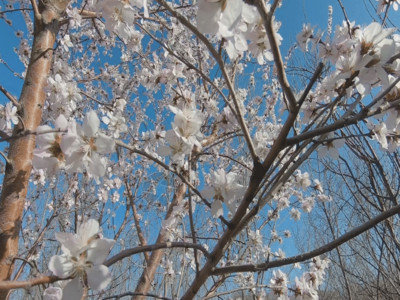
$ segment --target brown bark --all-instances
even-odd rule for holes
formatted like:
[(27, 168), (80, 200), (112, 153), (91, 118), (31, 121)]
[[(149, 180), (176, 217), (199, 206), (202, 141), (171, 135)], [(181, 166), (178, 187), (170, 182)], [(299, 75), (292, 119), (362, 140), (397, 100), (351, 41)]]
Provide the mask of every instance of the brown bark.
[[(36, 12), (35, 23), (34, 38), (30, 60), (21, 94), (19, 101), (20, 105), (19, 114), (21, 118), (18, 126), (14, 128), (13, 134), (17, 134), (23, 130), (36, 130), (41, 121), (42, 109), (45, 99), (44, 89), (52, 62), (53, 48), (59, 27), (58, 22), (68, 3), (67, 0), (40, 1), (39, 7), (34, 6)], [(31, 163), (35, 141), (34, 134), (13, 140), (10, 144), (8, 158), (0, 201), (0, 281), (9, 280), (13, 271), (13, 258), (18, 254), (18, 239), (22, 221), (22, 216), (31, 170)], [(6, 298), (8, 291), (3, 291), (0, 295), (0, 299)]]
[[(160, 263), (163, 254), (165, 250), (164, 249), (160, 249), (152, 252), (149, 260), (147, 266), (143, 272), (136, 288), (135, 293), (148, 294), (149, 291), (157, 269)], [(178, 187), (173, 200), (169, 207), (168, 211), (165, 218), (167, 220), (172, 215), (174, 207), (180, 204), (184, 197), (186, 189), (186, 185), (181, 183)], [(160, 244), (166, 242), (165, 235), (165, 230), (161, 229), (155, 244)], [(137, 296), (133, 298), (136, 299), (143, 300), (148, 299), (144, 296)]]

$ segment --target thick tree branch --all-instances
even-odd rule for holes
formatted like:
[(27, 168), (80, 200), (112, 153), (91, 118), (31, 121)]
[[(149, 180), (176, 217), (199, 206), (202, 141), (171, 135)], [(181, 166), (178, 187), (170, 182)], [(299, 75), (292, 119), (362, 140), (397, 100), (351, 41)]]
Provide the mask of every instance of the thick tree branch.
[(252, 264), (237, 266), (231, 266), (222, 268), (218, 268), (213, 271), (211, 275), (218, 275), (230, 273), (247, 272), (254, 272), (265, 271), (272, 268), (280, 267), (299, 262), (303, 262), (314, 257), (324, 254), (336, 248), (350, 240), (367, 231), (375, 226), (379, 223), (395, 215), (400, 213), (400, 205), (397, 205), (388, 210), (383, 212), (374, 218), (348, 232), (340, 237), (325, 245), (312, 251), (291, 257), (279, 260), (258, 264)]

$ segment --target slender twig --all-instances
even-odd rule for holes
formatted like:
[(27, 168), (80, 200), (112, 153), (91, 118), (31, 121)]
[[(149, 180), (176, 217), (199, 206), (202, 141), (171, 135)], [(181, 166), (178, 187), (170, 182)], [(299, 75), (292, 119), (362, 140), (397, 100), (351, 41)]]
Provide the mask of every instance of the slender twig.
[(233, 85), (226, 71), (224, 62), (221, 57), (209, 41), (192, 23), (179, 13), (170, 6), (169, 6), (165, 0), (157, 0), (162, 5), (176, 18), (186, 27), (194, 33), (204, 44), (210, 52), (218, 64), (220, 68), (235, 106), (235, 110), (230, 109), (235, 115), (240, 126), (242, 130), (253, 161), (254, 162), (258, 162), (259, 160), (255, 150), (255, 148), (248, 129), (247, 125), (241, 112), (239, 102), (236, 95)]
[(109, 109), (111, 109), (112, 105), (111, 103), (108, 103), (100, 101), (93, 97), (82, 91), (79, 92), (79, 93), (92, 100), (101, 105), (105, 106)]
[(0, 156), (2, 156), (6, 162), (8, 164), (12, 166), (12, 161), (9, 160), (7, 156), (4, 152), (0, 151)]
[[(140, 242), (141, 246), (143, 246), (147, 245), (147, 242), (144, 236), (142, 229), (140, 225), (139, 218), (134, 201), (135, 198), (129, 185), (127, 180), (126, 178), (124, 182), (126, 188), (130, 206), (131, 206), (133, 216), (137, 234)], [(144, 256), (147, 263), (148, 263), (150, 258), (149, 253), (145, 252), (144, 251)], [(138, 178), (139, 182), (142, 179)]]
[(343, 128), (357, 123), (362, 120), (375, 115), (380, 114), (392, 108), (397, 107), (400, 103), (400, 99), (395, 101), (391, 102), (384, 107), (380, 107), (375, 110), (371, 111), (371, 108), (378, 102), (385, 97), (398, 82), (400, 82), (400, 76), (387, 88), (372, 101), (369, 105), (365, 107), (357, 114), (350, 115), (349, 117), (339, 119), (339, 120), (332, 124), (327, 125), (324, 127), (320, 127), (315, 129), (311, 131), (305, 132), (290, 138), (286, 139), (286, 146), (290, 146), (298, 143), (301, 141), (311, 138)]
[(4, 87), (0, 85), (0, 90), (14, 105), (15, 106), (19, 109), (18, 110), (20, 109), (20, 105), (17, 99), (7, 91)]
[[(193, 219), (193, 211), (192, 198), (192, 194), (193, 193), (189, 192), (188, 202), (189, 206), (189, 220), (192, 237), (193, 244), (197, 244), (196, 233), (195, 227)], [(194, 248), (194, 257), (196, 269), (196, 273), (198, 273), (199, 269), (199, 264), (197, 254), (197, 250), (198, 249)], [(189, 181), (191, 181), (191, 176), (190, 178), (191, 172), (192, 171), (190, 168), (189, 173)]]
[(209, 253), (202, 245), (185, 242), (168, 242), (164, 243), (142, 246), (128, 249), (124, 250), (112, 257), (107, 260), (103, 263), (106, 266), (110, 266), (123, 259), (132, 255), (145, 252), (152, 251), (160, 249), (177, 248), (190, 248), (199, 250), (203, 253), (205, 257), (209, 257)]
[(345, 8), (342, 3), (341, 0), (337, 0), (341, 8), (343, 14), (346, 21), (348, 32), (351, 39), (352, 36), (351, 29), (351, 25), (345, 9)]
[(274, 11), (279, 2), (280, 1), (275, 1), (274, 6), (268, 11), (263, 0), (257, 0), (257, 8), (264, 22), (265, 29), (267, 34), (271, 49), (274, 59), (275, 65), (277, 72), (277, 76), (284, 93), (289, 101), (289, 111), (295, 111), (297, 106), (296, 102), (296, 98), (293, 92), (290, 87), (289, 83), (286, 76), (284, 64), (282, 58), (277, 41), (275, 31), (273, 27), (273, 17)]
[[(181, 174), (160, 160), (148, 153), (144, 151), (138, 149), (132, 146), (130, 146), (126, 144), (121, 141), (115, 141), (116, 145), (117, 145), (126, 149), (132, 152), (143, 156), (147, 158), (156, 163), (166, 170), (174, 174), (179, 177), (182, 181), (184, 183), (198, 196), (199, 196), (203, 203), (205, 203), (210, 209), (211, 207), (211, 203), (205, 199), (197, 189)], [(219, 218), (225, 225), (229, 225), (231, 223), (221, 216)]]
[(149, 293), (128, 292), (122, 294), (106, 297), (102, 299), (104, 300), (115, 299), (119, 299), (128, 296), (143, 296), (157, 299), (166, 300), (173, 300), (170, 298), (164, 297)]
[(247, 290), (259, 289), (263, 288), (264, 289), (270, 287), (267, 285), (255, 285), (251, 286), (246, 286), (239, 288), (222, 292), (208, 296), (207, 296), (201, 299), (204, 300), (220, 297), (224, 295), (231, 295), (237, 292)]

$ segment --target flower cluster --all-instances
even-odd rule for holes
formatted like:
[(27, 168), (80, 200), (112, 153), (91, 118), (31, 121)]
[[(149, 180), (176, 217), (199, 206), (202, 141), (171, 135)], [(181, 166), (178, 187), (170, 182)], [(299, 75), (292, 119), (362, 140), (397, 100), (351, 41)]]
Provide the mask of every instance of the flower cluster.
[(12, 103), (8, 103), (4, 106), (0, 104), (0, 129), (1, 131), (10, 132), (13, 127), (13, 125), (15, 125), (19, 123), (19, 121), (17, 113), (17, 107), (12, 105)]
[(86, 222), (81, 224), (78, 229), (76, 234), (66, 233), (56, 233), (56, 239), (60, 242), (63, 253), (62, 255), (56, 255), (51, 258), (49, 264), (49, 270), (58, 277), (68, 279), (72, 278), (63, 289), (63, 299), (81, 299), (84, 288), (90, 288), (97, 291), (105, 289), (111, 280), (111, 273), (108, 268), (103, 264), (115, 242), (114, 240), (102, 238), (99, 232), (99, 224), (95, 219), (91, 219)]
[[(362, 99), (370, 94), (378, 88), (384, 91), (400, 76), (400, 60), (397, 54), (400, 50), (400, 35), (394, 33), (396, 28), (384, 28), (381, 24), (374, 22), (365, 27), (355, 26), (354, 22), (350, 24), (344, 23), (337, 26), (332, 38), (328, 36), (323, 42), (321, 33), (314, 34), (312, 26), (305, 25), (302, 32), (297, 35), (298, 43), (303, 51), (308, 51), (308, 43), (313, 43), (313, 49), (318, 52), (319, 57), (335, 66), (334, 70), (319, 83), (302, 108), (305, 117), (300, 121), (306, 124), (317, 117), (322, 118), (321, 108), (337, 97), (351, 98), (355, 93)], [(376, 139), (384, 149), (392, 150), (397, 148), (399, 144), (397, 137), (399, 132), (400, 117), (396, 109), (391, 107), (391, 103), (399, 97), (400, 86), (398, 83), (387, 95), (375, 103), (372, 109), (383, 113), (377, 114), (368, 121), (368, 125)], [(320, 154), (324, 155), (328, 152), (333, 158), (338, 159), (338, 148), (344, 145), (344, 140), (338, 139), (331, 139), (335, 136), (331, 132)], [(338, 91), (342, 91), (340, 97)]]
[(388, 6), (392, 6), (395, 11), (397, 11), (400, 3), (400, 0), (375, 0), (379, 2), (377, 10), (378, 13), (383, 13), (390, 7)]
[(164, 145), (159, 147), (158, 153), (163, 156), (170, 156), (173, 163), (180, 167), (184, 166), (184, 161), (185, 155), (190, 154), (195, 146), (199, 149), (201, 149), (201, 144), (199, 140), (202, 136), (200, 131), (204, 118), (203, 114), (194, 107), (186, 107), (182, 109), (170, 106), (170, 110), (176, 115), (172, 124), (172, 129), (166, 132), (165, 139), (169, 146)]
[(56, 119), (54, 132), (50, 132), (52, 127), (45, 125), (38, 127), (39, 136), (37, 142), (38, 148), (34, 150), (33, 166), (37, 169), (45, 169), (52, 173), (63, 167), (67, 172), (82, 172), (86, 170), (90, 176), (99, 177), (104, 176), (106, 169), (107, 159), (100, 154), (107, 154), (113, 152), (115, 147), (115, 143), (113, 139), (103, 134), (99, 131), (100, 123), (99, 119), (94, 111), (90, 111), (85, 117), (82, 127), (74, 121), (68, 122), (62, 114)]
[[(197, 22), (197, 26), (200, 32), (208, 34), (213, 34), (222, 37), (225, 41), (224, 45), (228, 55), (232, 60), (239, 56), (248, 49), (261, 65), (265, 63), (264, 59), (272, 60), (272, 55), (270, 51), (270, 45), (260, 16), (256, 8), (243, 2), (243, 0), (217, 1), (200, 0), (198, 5)], [(277, 32), (280, 26), (278, 22), (274, 21), (273, 26), (278, 44), (283, 39)]]
[(245, 192), (244, 186), (238, 183), (238, 174), (234, 172), (227, 173), (222, 169), (213, 172), (212, 175), (211, 186), (207, 186), (202, 192), (205, 197), (210, 199), (214, 197), (214, 201), (211, 208), (213, 217), (217, 218), (223, 214), (223, 210), (222, 203), (225, 203), (232, 214), (236, 211), (238, 203), (241, 199)]

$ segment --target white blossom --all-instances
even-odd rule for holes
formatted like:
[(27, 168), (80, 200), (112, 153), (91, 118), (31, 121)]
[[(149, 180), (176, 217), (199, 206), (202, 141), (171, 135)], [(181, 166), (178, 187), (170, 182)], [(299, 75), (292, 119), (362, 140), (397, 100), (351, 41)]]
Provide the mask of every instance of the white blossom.
[(94, 290), (99, 291), (105, 289), (111, 280), (111, 273), (108, 268), (103, 264), (115, 242), (114, 240), (102, 238), (99, 233), (99, 224), (95, 219), (91, 219), (86, 222), (81, 224), (78, 229), (76, 234), (68, 233), (56, 233), (56, 239), (61, 243), (63, 255), (56, 255), (51, 258), (49, 264), (49, 269), (55, 275), (61, 278), (65, 278), (74, 277), (64, 288), (63, 293), (63, 300), (70, 300), (80, 299), (82, 295), (84, 287), (89, 287)]
[(107, 158), (99, 156), (102, 154), (107, 154), (114, 151), (115, 143), (113, 139), (101, 133), (99, 129), (100, 123), (99, 119), (94, 111), (90, 111), (85, 117), (82, 127), (81, 126), (72, 121), (68, 126), (68, 131), (61, 141), (61, 148), (66, 157), (65, 166), (66, 170), (70, 172), (81, 172), (85, 170), (89, 172), (89, 174), (96, 176), (103, 176), (106, 170)]

